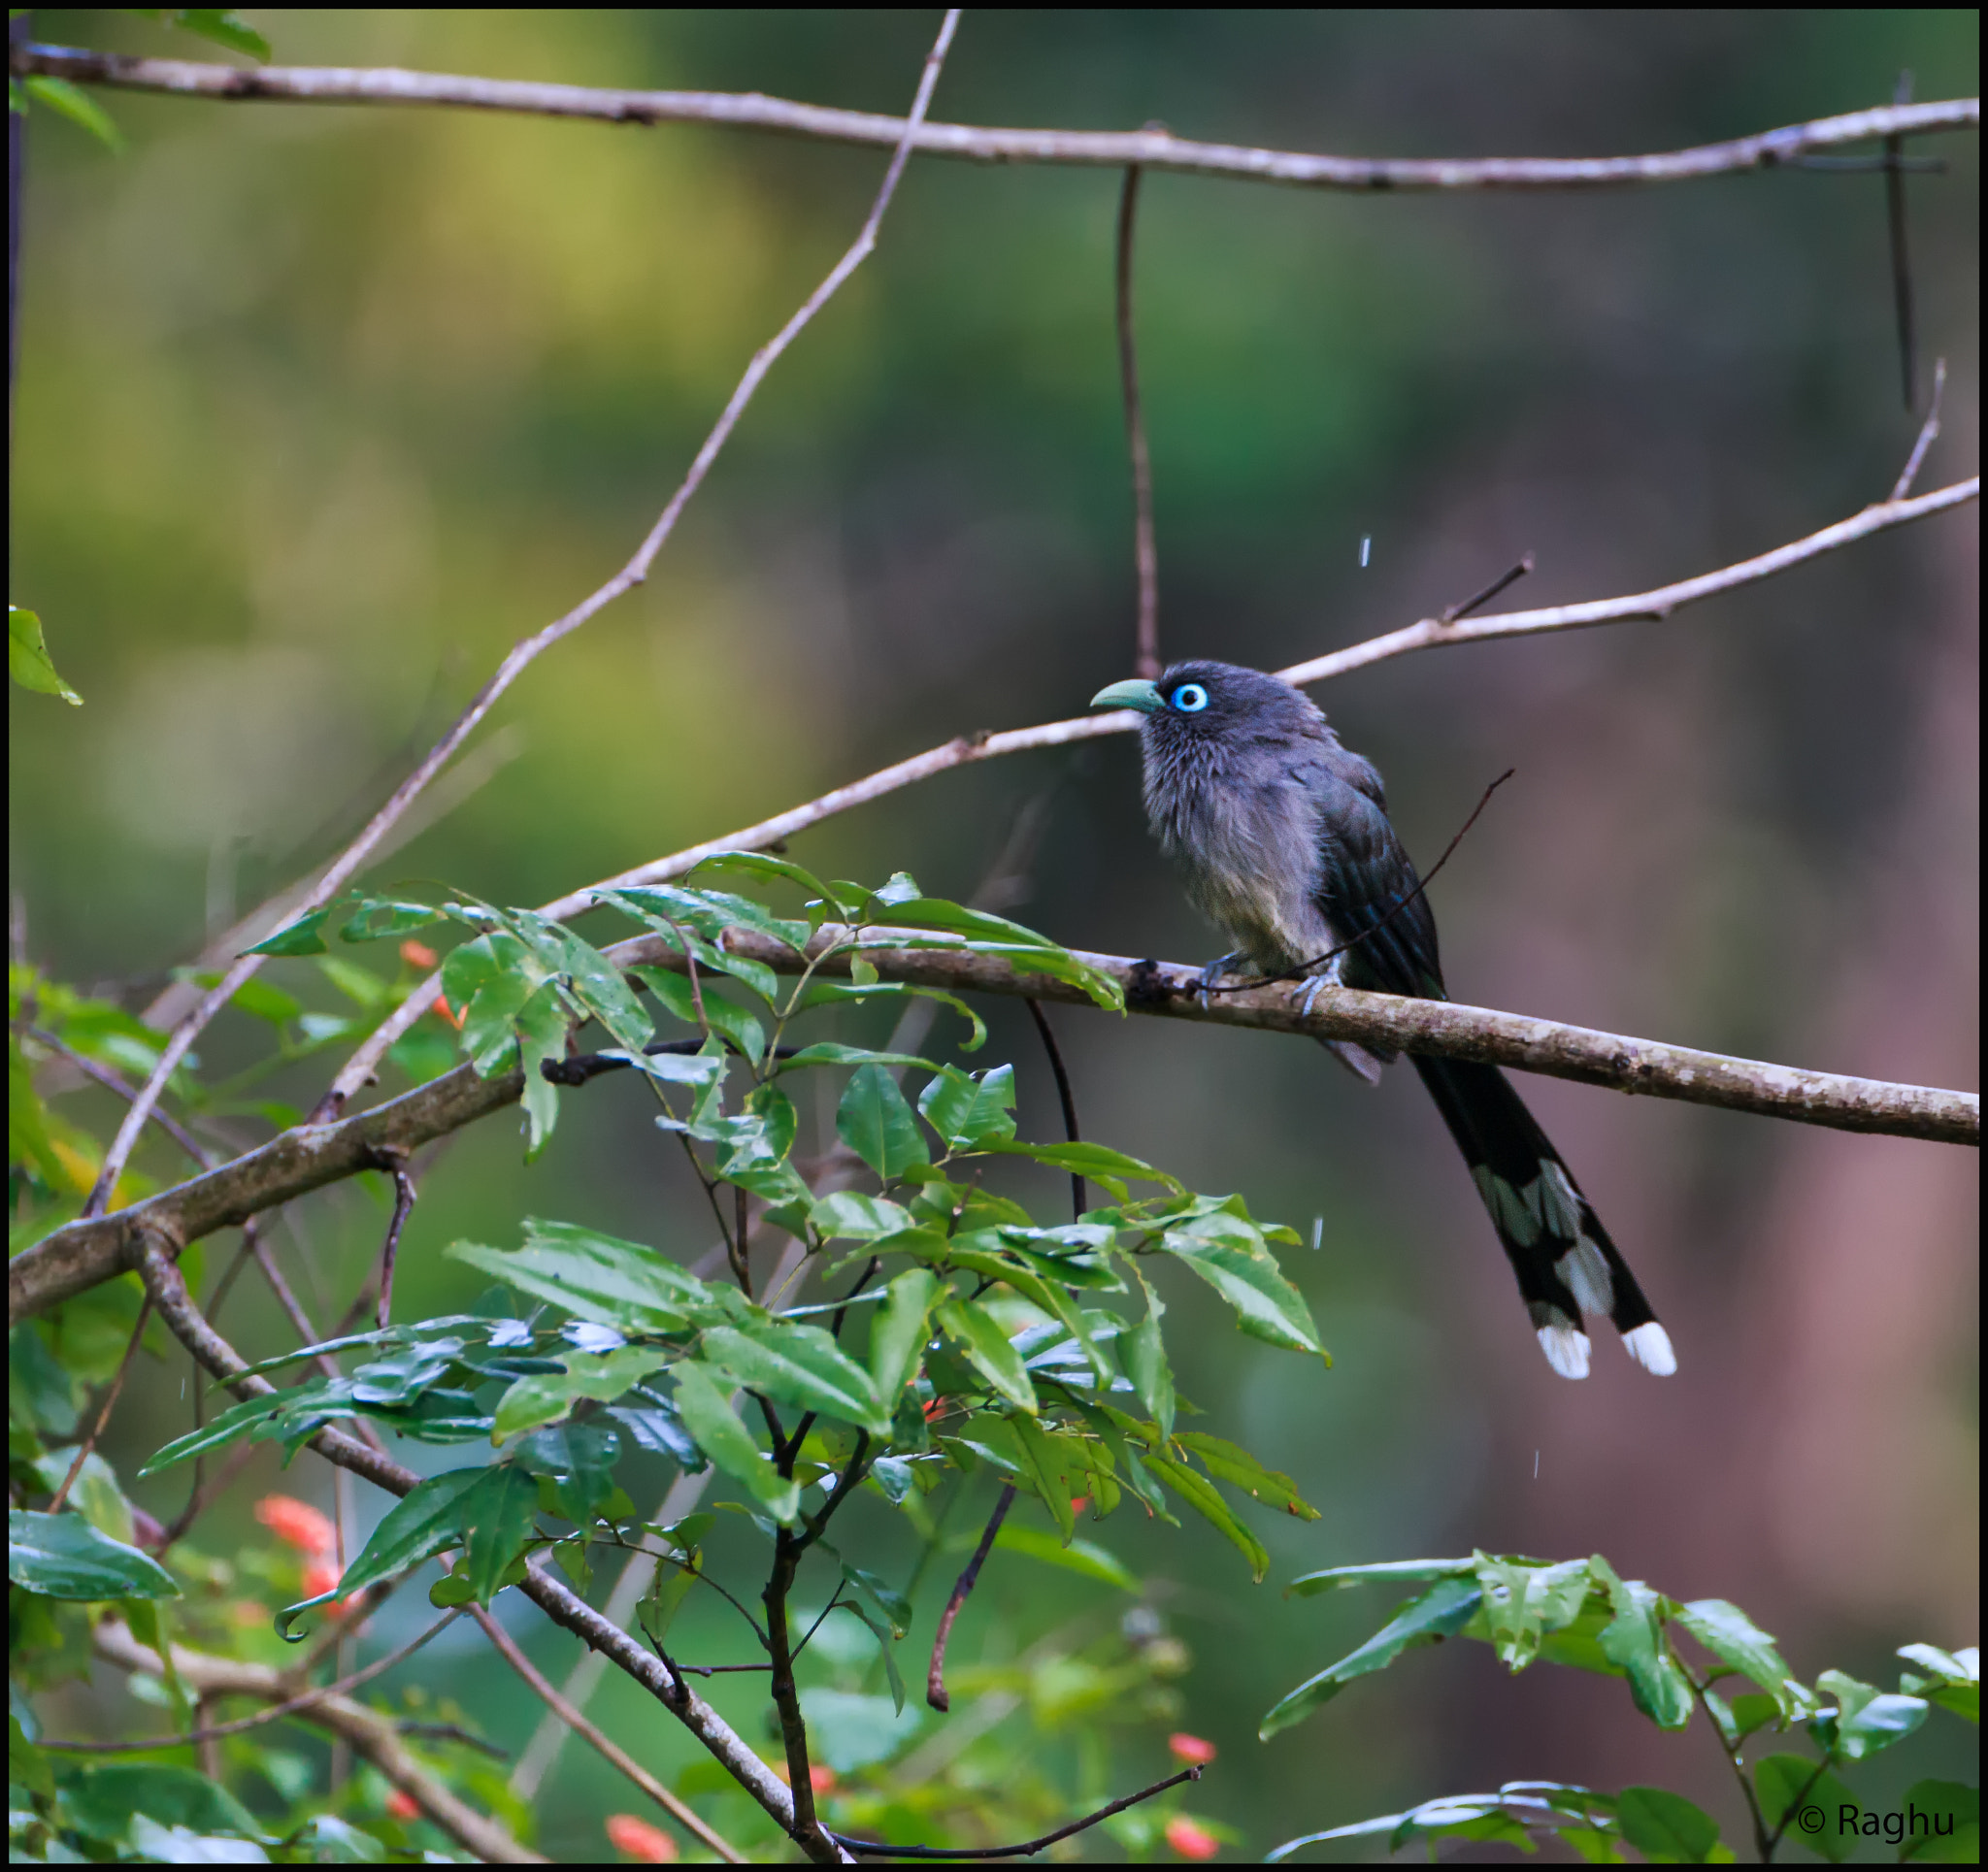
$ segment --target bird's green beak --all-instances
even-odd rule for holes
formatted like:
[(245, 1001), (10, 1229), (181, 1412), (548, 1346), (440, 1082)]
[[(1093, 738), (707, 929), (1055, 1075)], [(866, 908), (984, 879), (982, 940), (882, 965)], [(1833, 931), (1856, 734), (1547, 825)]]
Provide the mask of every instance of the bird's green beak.
[(1153, 682), (1141, 679), (1129, 679), (1109, 686), (1093, 697), (1089, 706), (1093, 708), (1129, 708), (1143, 714), (1153, 714), (1165, 706), (1161, 693)]

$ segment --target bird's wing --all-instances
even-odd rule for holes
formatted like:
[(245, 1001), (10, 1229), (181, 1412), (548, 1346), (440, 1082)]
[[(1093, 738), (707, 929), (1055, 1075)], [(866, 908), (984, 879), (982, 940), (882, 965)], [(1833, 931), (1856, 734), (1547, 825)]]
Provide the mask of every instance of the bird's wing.
[(1367, 936), (1344, 954), (1340, 970), (1346, 985), (1427, 999), (1445, 999), (1435, 923), (1425, 898), (1416, 894), (1419, 880), (1385, 813), (1360, 777), (1375, 776), (1373, 769), (1355, 757), (1342, 755), (1340, 760), (1362, 771), (1356, 774), (1315, 766), (1307, 778), (1320, 808), (1317, 902), (1340, 942)]

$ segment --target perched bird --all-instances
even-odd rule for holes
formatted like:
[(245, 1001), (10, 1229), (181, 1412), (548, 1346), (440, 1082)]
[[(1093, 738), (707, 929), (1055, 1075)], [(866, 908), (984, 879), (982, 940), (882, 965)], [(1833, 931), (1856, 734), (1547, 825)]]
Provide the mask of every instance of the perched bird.
[[(1344, 749), (1318, 707), (1299, 690), (1265, 673), (1200, 659), (1174, 665), (1158, 681), (1118, 682), (1098, 693), (1091, 705), (1141, 712), (1144, 801), (1153, 833), (1183, 870), (1191, 899), (1237, 945), (1203, 972), (1207, 988), (1237, 963), (1273, 976), (1301, 969), (1316, 977), (1305, 1006), (1323, 982), (1420, 999), (1446, 1000), (1435, 924), (1412, 865), (1388, 819), (1382, 780), (1371, 763)], [(1582, 1316), (1607, 1315), (1636, 1361), (1653, 1374), (1674, 1372), (1673, 1348), (1630, 1269), (1538, 1123), (1498, 1067), (1415, 1054), (1411, 1060), (1462, 1152), (1511, 1266), (1545, 1358), (1564, 1378), (1585, 1378), (1591, 1353)], [(1394, 1051), (1327, 1041), (1343, 1065), (1373, 1082)]]

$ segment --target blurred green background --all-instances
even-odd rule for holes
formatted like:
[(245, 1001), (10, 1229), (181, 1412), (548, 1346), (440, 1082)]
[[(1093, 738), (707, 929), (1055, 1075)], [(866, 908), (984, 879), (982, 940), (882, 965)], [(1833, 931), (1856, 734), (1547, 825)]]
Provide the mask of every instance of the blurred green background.
[[(633, 550), (746, 364), (853, 236), (884, 156), (719, 129), (101, 95), (130, 142), (118, 157), (44, 113), (30, 126), (11, 596), (38, 609), (83, 710), (14, 692), (11, 829), (16, 944), (52, 972), (141, 1006), (232, 919), (339, 847), (511, 645), (592, 590)], [(1732, 1597), (1781, 1637), (1798, 1674), (1834, 1664), (1889, 1682), (1893, 1645), (1978, 1638), (1976, 1163), (1970, 1155), (1530, 1080), (1524, 1088), (1665, 1314), (1682, 1369), (1654, 1385), (1605, 1345), (1578, 1390), (1540, 1361), (1468, 1177), (1409, 1074), (1373, 1094), (1299, 1044), (1067, 1009), (1057, 1017), (1087, 1131), (1323, 1238), (1287, 1258), (1337, 1361), (1330, 1372), (1239, 1337), (1206, 1293), (1172, 1293), (1181, 1388), (1325, 1508), (1322, 1522), (1262, 1525), (1276, 1565), (1261, 1589), (1212, 1533), (1115, 1519), (1099, 1528), (1195, 1659), (1180, 1723), (1222, 1749), (1194, 1801), (1258, 1852), (1286, 1835), (1514, 1777), (1671, 1785), (1739, 1821), (1711, 1741), (1658, 1737), (1611, 1683), (1541, 1670), (1510, 1682), (1478, 1647), (1425, 1652), (1263, 1748), (1260, 1713), (1381, 1620), (1381, 1598), (1283, 1601), (1280, 1582), (1317, 1565), (1482, 1548), (1609, 1560), (1677, 1595)], [(1631, 592), (1768, 549), (1883, 497), (1906, 453), (1878, 177), (1789, 172), (1595, 195), (1347, 196), (1154, 174), (1141, 211), (1138, 322), (1155, 477), (1165, 650), (1278, 666), (1440, 610), (1533, 550), (1527, 606)], [(914, 161), (872, 260), (778, 366), (647, 582), (528, 673), (471, 747), (449, 810), (372, 875), (530, 903), (761, 816), (960, 732), (1067, 716), (1131, 664), (1131, 519), (1110, 317), (1114, 173)], [(1968, 509), (1663, 621), (1394, 661), (1315, 692), (1348, 741), (1381, 767), (1404, 838), (1428, 863), (1505, 767), (1517, 769), (1433, 893), (1458, 999), (1800, 1065), (1938, 1085), (1977, 1083), (1977, 521)], [(932, 108), (964, 122), (1120, 128), (1367, 155), (1595, 154), (1675, 148), (1886, 101), (1903, 67), (1924, 100), (1978, 88), (1973, 11), (1407, 12), (969, 13)], [(380, 64), (591, 84), (748, 90), (901, 113), (936, 12), (249, 12), (282, 63)], [(972, 895), (1033, 800), (1042, 834), (1012, 913), (1078, 947), (1197, 960), (1214, 949), (1143, 833), (1129, 740), (958, 772), (803, 836), (794, 855), (822, 871)], [(508, 1119), (454, 1139), (429, 1173), (403, 1251), (397, 1312), (456, 1307), (476, 1279), (438, 1255), (458, 1234), (513, 1243), (522, 1213), (571, 1216), (695, 1257), (706, 1232), (635, 1086), (580, 1094), (530, 1169)], [(1947, 417), (1920, 488), (1971, 473), (1977, 444), (1977, 142), (1923, 139), (1952, 171), (1908, 184), (1923, 359), (1948, 358)], [(954, 1642), (962, 1659), (1121, 1610), (1109, 1593), (1016, 1557), (991, 1566)], [(356, 1186), (303, 1202), (282, 1246), (317, 1318), (340, 1312), (377, 1244), (384, 1209)], [(424, 1653), (420, 1675), (520, 1748), (538, 1709), (467, 1629)], [(588, 1858), (623, 1786), (576, 1745), (543, 1793), (543, 1849)], [(142, 1370), (111, 1439), (124, 1474), (183, 1416), (178, 1363)], [(119, 14), (37, 12), (37, 39), (198, 57), (212, 49)], [(618, 1682), (596, 1704), (626, 1746), (668, 1775), (696, 1746)], [(1016, 1005), (986, 1009), (1036, 1135), (1059, 1122), (1036, 1039)], [(882, 1510), (845, 1528), (845, 1550), (901, 1575), (911, 1549)], [(257, 1539), (248, 1503), (279, 1478), (267, 1455), (202, 1540)], [(285, 1343), (277, 1314), (244, 1283), (227, 1321), (238, 1343)], [(1152, 1733), (1106, 1764), (1114, 1791), (1166, 1769)], [(563, 1675), (574, 1641), (513, 1614), (535, 1658)], [(246, 1019), (202, 1042), (219, 1071), (260, 1044)], [(337, 998), (294, 963), (271, 974), (328, 1009)], [(272, 1089), (308, 1106), (329, 1058)], [(281, 1487), (331, 1494), (309, 1459)], [(717, 1692), (757, 1736), (752, 1692)]]

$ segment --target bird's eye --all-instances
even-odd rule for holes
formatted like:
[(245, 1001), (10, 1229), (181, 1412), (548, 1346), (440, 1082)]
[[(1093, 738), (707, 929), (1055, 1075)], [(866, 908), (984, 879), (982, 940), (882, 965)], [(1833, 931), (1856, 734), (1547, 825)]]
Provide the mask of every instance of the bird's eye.
[(1209, 694), (1204, 685), (1193, 682), (1179, 684), (1173, 692), (1169, 700), (1171, 707), (1179, 712), (1186, 713), (1199, 712), (1209, 706)]

